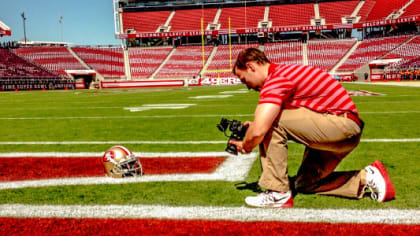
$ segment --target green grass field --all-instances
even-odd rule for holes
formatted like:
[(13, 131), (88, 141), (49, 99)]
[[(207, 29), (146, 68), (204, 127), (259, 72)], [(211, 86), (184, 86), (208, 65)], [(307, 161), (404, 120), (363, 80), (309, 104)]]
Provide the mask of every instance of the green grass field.
[[(37, 91), (0, 93), (0, 152), (103, 152), (113, 144), (59, 144), (45, 145), (35, 144), (29, 145), (22, 142), (105, 141), (138, 141), (222, 141), (226, 139), (216, 126), (222, 117), (241, 120), (251, 120), (259, 96), (258, 92), (232, 93), (232, 97), (198, 99), (194, 97), (227, 94), (221, 92), (244, 90), (245, 86), (223, 87), (167, 88), (100, 90), (87, 91)], [(395, 200), (383, 204), (377, 203), (367, 198), (355, 200), (334, 197), (299, 194), (295, 199), (295, 208), (347, 208), (354, 209), (377, 208), (420, 208), (420, 167), (420, 141), (400, 142), (366, 142), (362, 140), (387, 139), (420, 139), (420, 87), (383, 86), (368, 84), (343, 84), (348, 90), (364, 90), (383, 94), (383, 96), (373, 96), (353, 97), (362, 118), (366, 124), (360, 145), (338, 166), (338, 170), (360, 170), (378, 158), (386, 165), (398, 193)], [(261, 171), (257, 160), (246, 180), (248, 188), (238, 187), (239, 182), (209, 181), (139, 183), (116, 185), (67, 186), (20, 189), (0, 191), (0, 203), (51, 204), (144, 204), (222, 206), (242, 206), (244, 197), (252, 194)], [(122, 144), (135, 152), (188, 152), (223, 151), (226, 144)], [(304, 148), (299, 144), (289, 143), (289, 174), (294, 175), (299, 167)], [(146, 104), (196, 104), (184, 109), (157, 109), (135, 112), (123, 109), (127, 107), (140, 107)], [(18, 142), (18, 144), (8, 144), (4, 142)]]

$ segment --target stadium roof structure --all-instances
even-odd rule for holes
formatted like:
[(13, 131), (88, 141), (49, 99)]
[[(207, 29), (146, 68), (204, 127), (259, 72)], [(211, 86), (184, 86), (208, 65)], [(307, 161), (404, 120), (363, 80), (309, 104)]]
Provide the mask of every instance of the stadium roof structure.
[(72, 43), (65, 42), (61, 42), (47, 41), (31, 41), (27, 39), (25, 42), (24, 39), (21, 40), (16, 43), (21, 46), (68, 46)]
[(0, 36), (4, 36), (5, 35), (9, 36), (11, 35), (11, 31), (10, 27), (9, 27), (4, 23), (1, 21), (0, 22)]

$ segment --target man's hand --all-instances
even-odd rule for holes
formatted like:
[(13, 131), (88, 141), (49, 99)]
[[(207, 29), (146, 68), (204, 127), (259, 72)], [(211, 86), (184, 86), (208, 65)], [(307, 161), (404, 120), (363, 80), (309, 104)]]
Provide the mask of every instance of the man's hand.
[(229, 143), (235, 145), (237, 149), (237, 152), (239, 153), (246, 154), (244, 153), (248, 153), (250, 152), (246, 152), (243, 148), (243, 141), (233, 140), (229, 140)]

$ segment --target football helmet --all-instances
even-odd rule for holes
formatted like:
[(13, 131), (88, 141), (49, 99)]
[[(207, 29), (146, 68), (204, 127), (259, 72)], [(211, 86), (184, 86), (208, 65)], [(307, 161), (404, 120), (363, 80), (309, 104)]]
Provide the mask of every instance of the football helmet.
[(109, 177), (118, 178), (130, 177), (141, 176), (143, 175), (143, 171), (142, 166), (138, 158), (128, 149), (122, 146), (113, 146), (106, 151), (102, 158), (102, 162), (105, 172)]

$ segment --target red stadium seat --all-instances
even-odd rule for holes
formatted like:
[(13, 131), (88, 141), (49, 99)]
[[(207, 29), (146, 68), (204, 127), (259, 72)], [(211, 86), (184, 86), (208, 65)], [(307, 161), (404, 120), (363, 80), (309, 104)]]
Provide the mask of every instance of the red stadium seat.
[(150, 77), (163, 62), (168, 55), (172, 49), (171, 47), (167, 47), (163, 48), (129, 48), (129, 58), (131, 70), (131, 76), (134, 78), (146, 78)]
[(18, 48), (13, 51), (32, 61), (38, 64), (43, 66), (51, 71), (52, 71), (63, 76), (68, 77), (68, 75), (64, 70), (73, 70), (86, 69), (69, 51), (66, 47), (58, 46), (42, 46), (38, 47), (34, 47)]
[[(169, 59), (156, 75), (155, 78), (159, 78), (190, 77), (197, 76), (203, 68), (202, 51), (202, 46), (179, 46)], [(207, 60), (214, 46), (205, 46), (205, 60)]]
[(120, 78), (125, 76), (124, 61), (123, 51), (121, 47), (111, 47), (107, 48), (101, 47), (72, 47), (72, 50), (84, 61), (93, 69), (99, 73), (105, 78)]

